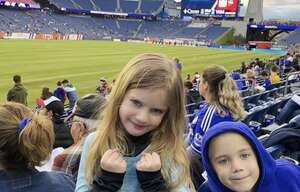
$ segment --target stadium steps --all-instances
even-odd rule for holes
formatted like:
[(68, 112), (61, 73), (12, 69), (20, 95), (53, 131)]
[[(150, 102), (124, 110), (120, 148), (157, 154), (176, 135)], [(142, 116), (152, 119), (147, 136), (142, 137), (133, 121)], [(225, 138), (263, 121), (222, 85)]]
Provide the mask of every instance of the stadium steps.
[(116, 22), (117, 29), (120, 30), (121, 28), (118, 20), (116, 19), (115, 23)]
[(197, 34), (193, 37), (198, 37), (205, 33), (208, 29), (209, 31), (209, 29), (212, 25), (211, 24), (209, 25), (198, 33), (199, 34)]
[(142, 0), (139, 0), (138, 3), (137, 10), (136, 8), (136, 13), (141, 13), (141, 8)]
[(136, 38), (138, 34), (139, 33), (141, 28), (143, 24), (143, 22), (141, 22), (138, 27), (133, 37)]
[(180, 29), (169, 34), (170, 37), (177, 37), (179, 33), (180, 34), (183, 30), (186, 30), (184, 29), (188, 26), (186, 26), (181, 28)]
[(166, 2), (166, 0), (164, 0), (158, 9), (154, 12), (153, 13), (154, 15), (158, 15), (163, 9), (164, 6)]
[(83, 9), (81, 6), (72, 0), (70, 0), (74, 7), (78, 9)]
[(117, 5), (116, 12), (122, 12), (121, 5), (120, 4), (120, 0), (117, 0)]

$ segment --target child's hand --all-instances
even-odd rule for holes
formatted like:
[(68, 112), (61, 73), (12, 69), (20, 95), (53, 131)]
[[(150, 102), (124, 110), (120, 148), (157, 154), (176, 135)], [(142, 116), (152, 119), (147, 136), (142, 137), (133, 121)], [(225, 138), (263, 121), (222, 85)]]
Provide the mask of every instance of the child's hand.
[(108, 149), (104, 154), (101, 159), (101, 168), (107, 171), (115, 173), (125, 173), (127, 165), (126, 161), (124, 160), (123, 160), (122, 156), (117, 149)]
[(144, 153), (139, 161), (137, 162), (136, 167), (138, 171), (153, 172), (157, 171), (161, 169), (161, 163), (160, 156), (155, 152), (151, 153)]

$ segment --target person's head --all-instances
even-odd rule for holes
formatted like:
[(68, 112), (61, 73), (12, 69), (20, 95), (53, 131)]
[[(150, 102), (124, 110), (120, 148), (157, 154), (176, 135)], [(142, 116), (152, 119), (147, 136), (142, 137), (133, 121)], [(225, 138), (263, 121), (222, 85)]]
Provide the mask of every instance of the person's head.
[[(181, 77), (173, 66), (173, 61), (162, 55), (156, 54), (142, 54), (131, 59), (118, 76), (105, 112), (107, 112), (103, 122), (110, 121), (109, 125), (114, 125), (115, 131), (118, 132), (129, 131), (125, 121), (126, 110), (122, 110), (128, 106), (127, 102), (132, 102), (129, 106), (132, 109), (140, 105), (147, 105), (144, 107), (149, 107), (150, 113), (145, 115), (156, 117), (160, 119), (156, 124), (157, 124), (154, 128), (156, 133), (160, 132), (167, 131), (163, 129), (171, 129), (172, 119), (177, 119), (182, 120), (182, 115), (184, 112), (184, 106), (183, 85)], [(147, 103), (147, 99), (142, 99), (153, 92), (153, 96), (159, 96), (158, 100), (151, 103)], [(151, 119), (142, 120), (143, 117), (136, 116), (134, 120), (142, 122), (135, 122), (138, 124), (151, 124), (151, 122), (143, 122)], [(144, 130), (139, 132), (134, 136), (139, 136), (153, 130)], [(142, 94), (147, 92), (148, 90), (149, 94), (143, 95)], [(107, 130), (112, 130), (111, 128)]]
[(51, 152), (54, 141), (54, 136), (53, 125), (51, 121), (45, 116), (37, 114), (33, 115), (32, 111), (28, 108), (21, 104), (10, 102), (8, 102), (0, 105), (0, 163), (2, 167), (7, 170), (11, 169), (24, 168), (28, 168), (32, 169), (36, 166), (40, 166), (42, 161), (46, 160), (49, 156)]
[[(174, 162), (183, 166), (183, 176), (189, 176), (188, 161), (184, 146), (183, 135), (185, 124), (184, 92), (182, 79), (179, 73), (174, 66), (173, 61), (162, 55), (149, 53), (139, 55), (130, 60), (120, 73), (112, 90), (110, 98), (102, 114), (105, 114), (102, 119), (97, 134), (98, 138), (93, 145), (90, 151), (88, 160), (90, 165), (87, 174), (90, 181), (91, 181), (98, 166), (98, 162), (105, 151), (111, 148), (118, 148), (121, 153), (125, 154), (129, 153), (126, 140), (126, 134), (134, 136), (140, 136), (151, 132), (151, 143), (147, 149), (150, 152), (157, 152), (162, 158), (162, 170), (163, 174), (167, 179), (167, 183), (171, 182), (169, 173), (166, 168), (174, 165), (172, 161), (168, 163), (164, 161), (166, 156), (171, 156)], [(182, 177), (182, 182), (188, 182), (188, 178)]]
[(19, 75), (14, 75), (13, 77), (13, 81), (16, 83), (21, 83), (21, 76)]
[(188, 90), (193, 89), (193, 85), (191, 81), (186, 80), (184, 83), (185, 88), (188, 89)]
[(268, 79), (269, 77), (268, 73), (266, 71), (262, 71), (261, 74), (260, 74), (262, 79)]
[(59, 123), (64, 122), (61, 119), (61, 118), (64, 113), (64, 105), (60, 100), (56, 99), (52, 100), (50, 100), (50, 101), (45, 103), (45, 107), (47, 111), (47, 114), (51, 117), (53, 121)]
[(271, 74), (277, 74), (279, 71), (278, 67), (275, 65), (273, 65), (270, 69)]
[(186, 80), (191, 80), (191, 76), (192, 75), (188, 74), (187, 73)]
[(76, 143), (87, 134), (92, 132), (96, 130), (96, 129), (99, 125), (100, 121), (99, 116), (100, 118), (100, 114), (103, 110), (106, 103), (106, 101), (105, 97), (101, 96), (98, 94), (88, 94), (78, 100), (75, 105), (73, 109), (73, 112), (70, 117), (71, 119), (71, 134), (74, 141), (74, 143)]
[(69, 84), (69, 81), (66, 79), (65, 78), (62, 82), (63, 86), (67, 86), (65, 85)]
[[(207, 173), (209, 185), (212, 191), (234, 191), (238, 192), (253, 191), (258, 187), (258, 183), (262, 184), (271, 178), (272, 167), (276, 165), (273, 159), (258, 140), (252, 130), (245, 124), (241, 122), (231, 122), (222, 122), (215, 125), (207, 131), (202, 140), (202, 156), (203, 164)], [(263, 181), (259, 182), (263, 178)]]
[(60, 81), (58, 81), (56, 85), (60, 87), (61, 85), (62, 87), (62, 82)]
[(103, 86), (107, 85), (107, 82), (105, 78), (100, 78), (100, 85)]
[(228, 132), (217, 136), (211, 140), (209, 147), (209, 159), (220, 181), (227, 187), (235, 191), (252, 191), (259, 177), (259, 166), (257, 160), (256, 155), (248, 141), (244, 137), (237, 133), (233, 132)]
[(173, 59), (175, 63), (179, 63), (179, 59), (175, 57), (174, 59), (173, 57)]
[(52, 95), (53, 97), (52, 91), (51, 93), (48, 87), (44, 87), (42, 90), (41, 98), (44, 100), (45, 100), (51, 97)]
[(251, 69), (247, 69), (246, 74), (246, 78), (251, 79), (251, 78), (255, 78), (255, 74), (253, 70)]
[(213, 65), (208, 67), (203, 71), (199, 85), (199, 91), (201, 95), (205, 98), (207, 102), (216, 106), (221, 114), (224, 114), (226, 109), (230, 112), (234, 119), (243, 119), (246, 114), (245, 110), (243, 109), (243, 105), (239, 94), (237, 90), (236, 84), (232, 78), (228, 74), (224, 67), (217, 65)]

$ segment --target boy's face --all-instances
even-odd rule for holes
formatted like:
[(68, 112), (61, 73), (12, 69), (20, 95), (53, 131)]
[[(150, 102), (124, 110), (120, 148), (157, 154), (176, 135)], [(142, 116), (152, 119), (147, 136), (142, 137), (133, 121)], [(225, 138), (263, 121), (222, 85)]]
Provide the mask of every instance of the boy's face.
[(209, 158), (218, 177), (221, 183), (230, 189), (237, 192), (249, 192), (254, 191), (255, 184), (257, 183), (260, 173), (260, 171), (255, 152), (253, 150), (251, 146), (245, 138), (239, 134), (235, 133), (225, 133), (213, 138), (209, 146)]

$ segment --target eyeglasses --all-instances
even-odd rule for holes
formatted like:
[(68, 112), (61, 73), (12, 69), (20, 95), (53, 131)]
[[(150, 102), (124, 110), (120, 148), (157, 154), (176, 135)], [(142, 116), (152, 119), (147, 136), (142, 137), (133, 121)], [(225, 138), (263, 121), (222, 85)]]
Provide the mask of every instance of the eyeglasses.
[(70, 122), (70, 126), (72, 126), (73, 123), (83, 123), (81, 124), (85, 127), (83, 128), (86, 128), (86, 125), (83, 121), (77, 120), (72, 119)]
[(72, 123), (80, 122), (82, 121), (76, 120), (71, 119), (73, 120), (70, 121), (72, 125)]

